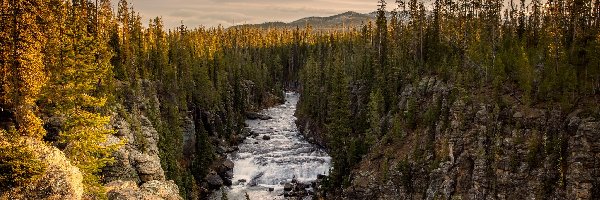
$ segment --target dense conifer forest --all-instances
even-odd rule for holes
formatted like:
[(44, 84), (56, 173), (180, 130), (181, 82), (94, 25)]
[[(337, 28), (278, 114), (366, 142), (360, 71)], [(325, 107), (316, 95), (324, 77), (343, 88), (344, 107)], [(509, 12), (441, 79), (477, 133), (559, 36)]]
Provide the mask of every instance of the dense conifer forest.
[[(107, 138), (116, 132), (109, 125), (115, 112), (122, 116), (144, 113), (159, 133), (158, 148), (166, 179), (175, 181), (183, 198), (193, 198), (215, 158), (216, 146), (209, 138), (213, 136), (228, 141), (237, 133), (243, 132), (245, 113), (276, 104), (273, 100), (287, 89), (301, 93), (297, 114), (300, 123), (312, 122), (304, 129), (322, 133), (317, 142), (327, 148), (333, 159), (333, 168), (324, 185), (324, 193), (335, 193), (351, 184), (351, 172), (374, 147), (383, 141), (400, 141), (417, 130), (433, 127), (448, 116), (448, 110), (442, 109), (442, 102), (423, 111), (418, 105), (418, 98), (401, 101), (399, 97), (407, 85), (418, 85), (424, 78), (433, 77), (453, 86), (450, 99), (468, 98), (489, 103), (500, 109), (516, 104), (533, 108), (554, 108), (568, 113), (581, 108), (592, 117), (600, 117), (600, 0), (511, 1), (506, 5), (500, 0), (435, 0), (428, 4), (415, 0), (389, 2), (379, 0), (376, 20), (357, 27), (346, 27), (325, 31), (314, 31), (310, 24), (292, 29), (263, 29), (240, 26), (232, 28), (179, 27), (166, 30), (161, 18), (143, 19), (126, 0), (120, 0), (118, 5), (110, 5), (110, 0), (0, 0), (0, 193), (35, 182), (45, 173), (47, 161), (40, 159), (38, 148), (45, 146), (58, 148), (83, 174), (84, 199), (107, 198), (102, 169), (114, 162), (112, 154), (127, 141), (106, 145)], [(194, 157), (184, 157), (182, 116), (192, 116), (198, 133)], [(544, 143), (549, 150), (564, 151), (565, 137), (547, 136), (553, 143)], [(216, 128), (208, 125), (202, 113), (213, 113), (221, 119)], [(145, 98), (150, 87), (157, 98)], [(435, 148), (434, 144), (420, 148), (425, 151)], [(134, 141), (143, 149), (146, 141)], [(243, 90), (253, 84), (254, 91)], [(405, 104), (408, 109), (400, 109), (398, 104)]]
[[(371, 147), (383, 137), (399, 140), (419, 128), (433, 127), (449, 113), (441, 109), (441, 102), (429, 110), (418, 110), (414, 98), (405, 102), (407, 109), (399, 110), (400, 95), (407, 85), (418, 85), (423, 78), (434, 77), (454, 85), (453, 98), (469, 97), (482, 99), (499, 107), (511, 106), (513, 101), (525, 106), (558, 108), (568, 112), (577, 108), (591, 109), (597, 117), (600, 83), (600, 24), (599, 1), (567, 1), (511, 1), (508, 7), (503, 7), (503, 1), (434, 1), (432, 5), (426, 5), (416, 0), (410, 0), (389, 6), (385, 1), (380, 1), (377, 20), (362, 27), (317, 36), (317, 41), (309, 48), (306, 62), (300, 73), (302, 98), (297, 114), (316, 123), (315, 128), (326, 133), (323, 138), (330, 147), (334, 161), (331, 180), (335, 185), (342, 186), (349, 183), (349, 173)], [(390, 9), (392, 17), (386, 18), (386, 13)]]

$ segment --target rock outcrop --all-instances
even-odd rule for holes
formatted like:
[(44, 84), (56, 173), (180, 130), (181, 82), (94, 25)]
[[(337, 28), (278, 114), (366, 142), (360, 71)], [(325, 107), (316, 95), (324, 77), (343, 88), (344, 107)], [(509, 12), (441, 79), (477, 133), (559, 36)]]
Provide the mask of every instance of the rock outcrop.
[(113, 114), (112, 124), (116, 132), (108, 141), (109, 143), (124, 142), (126, 143), (114, 153), (115, 161), (112, 165), (105, 168), (103, 172), (105, 181), (108, 182), (107, 187), (108, 195), (109, 199), (180, 199), (178, 186), (172, 180), (165, 180), (165, 176), (164, 171), (161, 166), (158, 147), (159, 135), (148, 118), (141, 114), (135, 115), (127, 113)]
[[(164, 103), (159, 98), (157, 83), (143, 79), (139, 83), (141, 91), (133, 92), (127, 84), (116, 86), (123, 90), (122, 105), (115, 105), (111, 124), (116, 131), (113, 137), (109, 138), (109, 143), (126, 142), (114, 155), (116, 162), (103, 170), (104, 180), (110, 187), (108, 193), (110, 199), (134, 199), (148, 195), (152, 198), (156, 197), (167, 198), (178, 196), (179, 189), (160, 189), (166, 194), (156, 195), (145, 189), (150, 182), (156, 188), (179, 188), (186, 191), (183, 198), (190, 199), (204, 198), (216, 188), (232, 185), (233, 170), (233, 162), (226, 159), (226, 155), (238, 149), (236, 145), (242, 142), (248, 134), (246, 130), (240, 131), (242, 124), (232, 118), (243, 117), (246, 113), (229, 113), (233, 108), (233, 102), (230, 98), (222, 104), (223, 108), (206, 108), (206, 105), (187, 105), (188, 110), (178, 109), (174, 102)], [(270, 94), (257, 94), (260, 90), (250, 81), (244, 81), (242, 91), (248, 109), (248, 113), (281, 101), (280, 97)], [(175, 182), (167, 180), (162, 165), (169, 166), (170, 175)], [(162, 109), (172, 105), (175, 110), (166, 117)], [(163, 134), (168, 135), (161, 145), (162, 149), (158, 149), (159, 136)], [(271, 117), (264, 115), (256, 114), (252, 116), (266, 120)], [(164, 156), (161, 161), (159, 154)], [(162, 133), (157, 132), (157, 127)], [(158, 152), (164, 150), (169, 152)]]
[[(426, 78), (415, 85), (406, 85), (398, 98), (398, 113), (405, 113), (404, 119), (413, 111), (416, 126), (396, 135), (387, 135), (379, 139), (351, 173), (351, 185), (335, 195), (326, 197), (333, 199), (596, 199), (600, 198), (600, 121), (598, 113), (589, 112), (582, 110), (566, 111), (557, 106), (524, 106), (515, 98), (505, 94), (500, 101), (489, 98), (482, 98), (471, 91), (464, 91), (434, 78)], [(317, 128), (303, 131), (310, 137), (322, 138)], [(309, 119), (299, 119), (299, 126), (307, 129), (311, 127)], [(389, 114), (384, 120), (390, 120)], [(327, 145), (327, 140), (320, 144)]]
[(25, 186), (12, 188), (8, 191), (0, 195), (0, 199), (81, 199), (84, 191), (83, 184), (83, 176), (79, 169), (71, 164), (62, 151), (61, 151), (55, 147), (49, 146), (41, 142), (32, 140), (25, 143), (43, 163), (47, 164), (45, 172), (35, 181)]
[(179, 190), (177, 185), (172, 181), (160, 181), (154, 180), (146, 182), (140, 186), (135, 182), (131, 181), (122, 181), (118, 180), (110, 183), (106, 186), (109, 191), (108, 195), (109, 199), (122, 200), (140, 199), (151, 200), (178, 200), (183, 199), (178, 195)]

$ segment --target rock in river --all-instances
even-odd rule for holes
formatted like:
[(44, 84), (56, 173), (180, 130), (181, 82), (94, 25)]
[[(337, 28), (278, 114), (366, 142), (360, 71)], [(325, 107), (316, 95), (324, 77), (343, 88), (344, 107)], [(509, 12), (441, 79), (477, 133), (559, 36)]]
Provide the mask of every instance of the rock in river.
[(290, 183), (285, 183), (284, 186), (284, 191), (291, 191), (293, 189), (293, 185)]
[(207, 175), (205, 179), (209, 183), (211, 187), (216, 188), (220, 188), (224, 183), (221, 177), (213, 171)]
[(270, 140), (271, 139), (270, 136), (266, 135), (265, 135), (261, 138), (264, 140)]
[[(295, 122), (296, 118), (294, 114), (299, 95), (294, 93), (286, 93), (286, 103), (259, 112), (273, 118), (269, 120), (262, 120), (256, 116), (254, 120), (246, 120), (248, 138), (241, 143), (238, 150), (227, 155), (235, 164), (233, 171), (234, 184), (230, 187), (223, 187), (222, 191), (214, 192), (210, 199), (215, 200), (220, 200), (224, 191), (230, 199), (245, 199), (246, 192), (252, 199), (282, 200), (284, 195), (300, 197), (306, 194), (306, 185), (301, 183), (308, 183), (317, 180), (317, 174), (325, 174), (329, 171), (331, 159), (326, 151), (308, 142), (297, 129)], [(227, 176), (221, 176), (223, 181)], [(292, 179), (296, 184), (291, 183)]]

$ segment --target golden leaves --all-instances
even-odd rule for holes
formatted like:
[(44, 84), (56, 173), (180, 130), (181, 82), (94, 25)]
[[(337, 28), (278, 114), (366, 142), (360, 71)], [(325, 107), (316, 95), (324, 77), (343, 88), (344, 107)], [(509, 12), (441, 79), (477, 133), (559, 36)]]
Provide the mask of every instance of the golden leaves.
[(18, 130), (21, 134), (37, 138), (41, 138), (45, 133), (42, 127), (42, 122), (35, 114), (35, 102), (38, 98), (41, 90), (47, 80), (42, 61), (43, 55), (41, 51), (45, 38), (40, 29), (39, 18), (41, 18), (44, 6), (40, 0), (34, 1), (20, 1), (4, 3), (1, 5), (0, 9), (3, 16), (11, 16), (13, 20), (8, 20), (2, 27), (0, 36), (3, 40), (0, 52), (4, 61), (2, 64), (2, 80), (4, 92), (2, 99), (2, 103), (13, 109), (15, 113)]

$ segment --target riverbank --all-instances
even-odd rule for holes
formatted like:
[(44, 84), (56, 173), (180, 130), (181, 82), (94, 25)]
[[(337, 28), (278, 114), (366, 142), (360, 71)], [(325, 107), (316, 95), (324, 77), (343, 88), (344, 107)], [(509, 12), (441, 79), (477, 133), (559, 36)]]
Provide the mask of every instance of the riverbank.
[(259, 112), (264, 116), (269, 116), (269, 118), (258, 118), (245, 120), (251, 134), (238, 146), (239, 150), (230, 153), (227, 157), (232, 160), (234, 164), (232, 181), (233, 185), (213, 194), (211, 199), (220, 199), (222, 194), (226, 194), (229, 199), (245, 199), (246, 194), (252, 199), (282, 199), (288, 196), (309, 196), (313, 190), (312, 187), (320, 174), (327, 174), (329, 170), (331, 159), (325, 151), (317, 146), (308, 142), (300, 133), (295, 124), (296, 117), (294, 115), (299, 95), (295, 93), (286, 93), (285, 103)]

